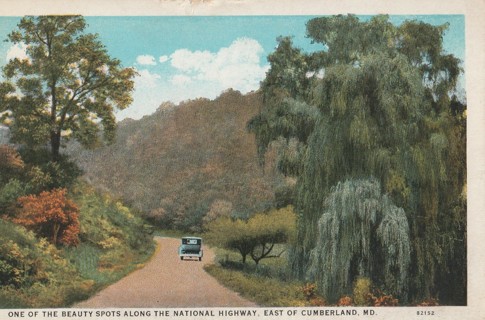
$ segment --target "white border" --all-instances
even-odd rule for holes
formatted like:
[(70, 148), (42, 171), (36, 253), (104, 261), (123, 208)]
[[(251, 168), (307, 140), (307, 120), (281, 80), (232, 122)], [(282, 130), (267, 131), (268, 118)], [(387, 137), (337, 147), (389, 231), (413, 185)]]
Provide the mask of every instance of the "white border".
[[(484, 80), (485, 71), (483, 55), (485, 51), (485, 0), (447, 0), (399, 0), (391, 1), (377, 0), (373, 1), (353, 0), (245, 0), (138, 0), (0, 0), (0, 16), (14, 16), (50, 14), (81, 14), (87, 16), (157, 16), (182, 15), (186, 16), (221, 15), (322, 15), (351, 13), (358, 14), (461, 14), (465, 15), (466, 45), (466, 82), (468, 110), (467, 115), (468, 206), (468, 307), (445, 307), (423, 308), (408, 307), (392, 308), (375, 308), (376, 315), (372, 319), (422, 319), (426, 318), (453, 319), (485, 319), (485, 252), (483, 243), (485, 239), (482, 233), (485, 229), (485, 133), (482, 129), (485, 125), (484, 99), (485, 85)], [(296, 319), (300, 317), (264, 317), (264, 308), (258, 308), (259, 319)], [(415, 313), (419, 310), (431, 310), (435, 312), (434, 316), (420, 317)], [(0, 319), (21, 319), (8, 317), (7, 310), (0, 309)], [(162, 317), (122, 317), (120, 319), (159, 319)], [(35, 319), (62, 319), (62, 317), (53, 318), (35, 317)], [(309, 319), (323, 318), (306, 316), (300, 318)], [(151, 311), (172, 309), (143, 309)], [(177, 317), (177, 319), (191, 319), (191, 317)], [(75, 309), (49, 309), (59, 311)], [(285, 308), (285, 312), (295, 308)], [(334, 319), (325, 315), (326, 319)], [(81, 319), (97, 319), (84, 317)], [(27, 311), (37, 311), (32, 308)], [(350, 317), (335, 317), (345, 319)]]

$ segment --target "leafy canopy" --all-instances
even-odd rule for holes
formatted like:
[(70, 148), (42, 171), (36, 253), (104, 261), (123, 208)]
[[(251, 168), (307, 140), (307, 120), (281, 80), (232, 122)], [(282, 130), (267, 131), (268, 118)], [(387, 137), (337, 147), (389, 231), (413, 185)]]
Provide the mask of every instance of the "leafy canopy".
[(261, 259), (275, 257), (271, 254), (275, 244), (289, 242), (294, 238), (295, 222), (296, 217), (291, 206), (273, 211), (266, 213), (262, 213), (256, 214), (246, 221), (239, 219), (232, 219), (226, 216), (222, 216), (208, 224), (208, 232), (207, 237), (210, 242), (221, 247), (238, 251), (241, 255), (244, 264), (248, 255), (258, 264)]
[(18, 25), (18, 29), (9, 34), (8, 41), (15, 45), (24, 45), (26, 49), (26, 58), (16, 58), (9, 61), (2, 71), (7, 81), (0, 84), (0, 111), (3, 119), (10, 127), (13, 138), (16, 142), (34, 146), (50, 143), (53, 158), (57, 160), (62, 139), (74, 138), (87, 147), (95, 146), (98, 142), (98, 132), (101, 125), (107, 142), (114, 139), (115, 123), (114, 109), (125, 109), (132, 101), (131, 93), (134, 88), (133, 78), (136, 72), (130, 68), (122, 68), (119, 60), (111, 58), (96, 34), (84, 34), (86, 23), (82, 16), (25, 16)]
[[(333, 292), (350, 294), (349, 282), (335, 278), (340, 271), (339, 279), (353, 279), (359, 276), (371, 276), (374, 283), (381, 283), (400, 298), (420, 299), (439, 295), (441, 301), (463, 304), (466, 298), (466, 252), (466, 201), (463, 195), (466, 188), (466, 106), (455, 97), (458, 76), (462, 72), (459, 59), (443, 51), (442, 39), (448, 25), (434, 26), (418, 21), (407, 21), (398, 26), (392, 24), (387, 16), (375, 16), (366, 22), (351, 15), (316, 18), (307, 22), (307, 36), (323, 46), (321, 51), (308, 54), (293, 46), (290, 38), (278, 39), (278, 48), (269, 57), (271, 67), (261, 87), (265, 106), (248, 124), (249, 130), (255, 134), (260, 159), (272, 143), (278, 143), (281, 148), (278, 166), (282, 172), (297, 179), (294, 203), (298, 217), (296, 244), (290, 255), (291, 269), (296, 277), (318, 279), (318, 288), (325, 288), (331, 280)], [(404, 264), (385, 267), (383, 277), (358, 267), (359, 261), (351, 261), (351, 265), (339, 264), (355, 251), (326, 249), (322, 244), (348, 242), (349, 236), (370, 232), (376, 239), (380, 238), (377, 224), (359, 226), (352, 221), (353, 232), (333, 232), (341, 225), (347, 225), (351, 207), (332, 209), (329, 203), (334, 189), (345, 183), (355, 185), (378, 184), (380, 207), (388, 200), (401, 211), (399, 227), (387, 230), (385, 243), (392, 248), (410, 244), (409, 270)], [(330, 273), (316, 260), (336, 262), (341, 268)], [(398, 280), (398, 286), (384, 285), (388, 281), (407, 271), (409, 276), (406, 281)], [(410, 227), (408, 241), (402, 234), (406, 224)], [(360, 239), (351, 238), (354, 242), (348, 248), (359, 248)], [(375, 255), (386, 257), (385, 247), (381, 247)]]

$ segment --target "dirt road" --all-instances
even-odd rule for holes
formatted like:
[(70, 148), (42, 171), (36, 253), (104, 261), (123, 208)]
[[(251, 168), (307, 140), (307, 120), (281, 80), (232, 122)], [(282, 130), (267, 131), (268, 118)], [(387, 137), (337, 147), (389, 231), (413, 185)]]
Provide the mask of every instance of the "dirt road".
[(224, 287), (203, 270), (203, 265), (210, 263), (214, 260), (214, 253), (209, 248), (204, 247), (204, 256), (201, 262), (194, 260), (181, 261), (178, 256), (177, 251), (179, 239), (155, 237), (158, 247), (151, 260), (143, 268), (132, 273), (118, 282), (108, 287), (89, 299), (74, 306), (78, 308), (98, 308), (117, 307), (121, 308), (140, 307), (224, 307), (255, 307), (255, 304), (242, 298), (236, 293)]

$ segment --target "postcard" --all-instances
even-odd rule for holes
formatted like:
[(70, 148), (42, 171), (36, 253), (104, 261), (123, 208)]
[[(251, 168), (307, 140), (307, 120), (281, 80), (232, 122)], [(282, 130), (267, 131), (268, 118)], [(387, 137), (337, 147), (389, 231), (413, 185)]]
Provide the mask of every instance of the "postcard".
[(484, 66), (483, 1), (396, 1), (255, 1), (190, 0), (94, 1), (21, 0), (14, 3), (0, 0), (0, 215), (0, 318), (5, 319), (332, 319), (480, 319), (485, 317), (482, 237), (484, 200)]

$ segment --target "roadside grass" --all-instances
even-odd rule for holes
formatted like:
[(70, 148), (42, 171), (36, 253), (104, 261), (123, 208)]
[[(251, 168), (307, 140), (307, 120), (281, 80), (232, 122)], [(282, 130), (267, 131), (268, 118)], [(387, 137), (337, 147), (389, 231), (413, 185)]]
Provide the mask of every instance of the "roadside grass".
[(296, 281), (290, 281), (287, 269), (286, 259), (283, 255), (278, 258), (263, 259), (257, 266), (250, 258), (244, 265), (241, 261), (240, 255), (233, 251), (217, 248), (213, 248), (216, 253), (216, 263), (205, 266), (205, 270), (223, 285), (232, 290), (237, 292), (243, 297), (254, 302), (260, 306), (265, 307), (296, 307), (309, 305), (303, 292), (304, 284)]
[(118, 257), (127, 259), (119, 259), (114, 263), (110, 264), (110, 268), (104, 268), (99, 264), (103, 255), (103, 250), (89, 244), (84, 243), (74, 248), (67, 248), (64, 253), (66, 258), (75, 266), (78, 272), (83, 279), (89, 279), (85, 282), (91, 287), (88, 294), (82, 294), (78, 297), (72, 299), (74, 303), (86, 299), (94, 293), (119, 280), (134, 271), (142, 267), (153, 254), (155, 247), (140, 254), (126, 252)]
[(40, 308), (67, 307), (86, 299), (98, 291), (142, 266), (152, 255), (155, 249), (155, 244), (145, 222), (118, 201), (105, 194), (101, 194), (88, 185), (81, 183), (71, 192), (71, 196), (80, 209), (79, 219), (81, 231), (79, 235), (81, 242), (77, 247), (54, 246), (45, 239), (39, 238), (22, 227), (0, 218), (0, 308)]
[(54, 307), (68, 304), (78, 296), (86, 296), (91, 286), (76, 271), (75, 267), (62, 257), (62, 251), (54, 246), (44, 239), (37, 239), (34, 234), (22, 227), (0, 218), (0, 308)]
[[(146, 232), (150, 229), (142, 219), (134, 214), (120, 202), (111, 198), (109, 194), (102, 194), (87, 185), (82, 185), (74, 193), (75, 198), (81, 210), (80, 218), (81, 226), (81, 244), (76, 247), (69, 247), (64, 250), (64, 257), (73, 264), (81, 277), (89, 281), (92, 286), (90, 294), (94, 293), (124, 277), (131, 272), (141, 267), (154, 254), (155, 246), (151, 232)], [(72, 300), (75, 302), (87, 299), (84, 294)]]

